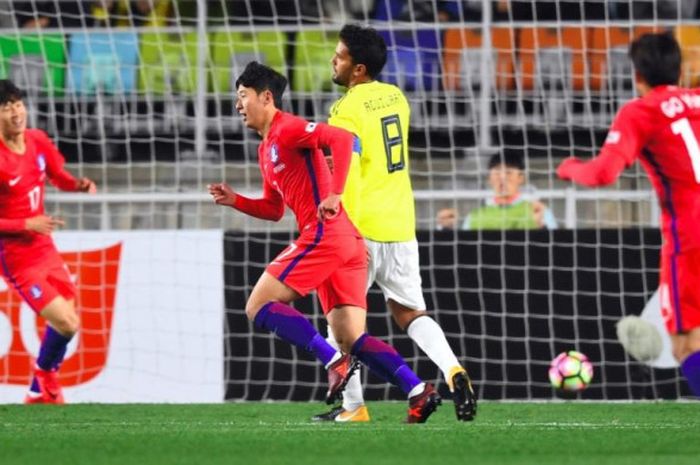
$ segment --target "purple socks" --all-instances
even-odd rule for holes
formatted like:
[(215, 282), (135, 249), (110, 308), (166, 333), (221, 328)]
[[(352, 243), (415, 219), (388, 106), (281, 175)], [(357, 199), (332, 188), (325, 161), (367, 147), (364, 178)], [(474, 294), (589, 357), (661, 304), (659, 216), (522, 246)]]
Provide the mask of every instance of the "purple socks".
[(326, 367), (337, 352), (317, 331), (305, 317), (304, 315), (288, 305), (278, 302), (269, 302), (260, 309), (254, 319), (255, 326), (272, 332), (285, 341), (297, 347), (312, 352)]
[(403, 359), (393, 347), (376, 338), (364, 333), (353, 345), (351, 353), (374, 372), (386, 381), (396, 385), (407, 394), (416, 386), (422, 382), (415, 373), (408, 367)]
[[(40, 349), (36, 364), (39, 368), (45, 371), (58, 370), (62, 362), (66, 352), (67, 346), (71, 338), (62, 335), (49, 325), (47, 325)], [(36, 377), (33, 377), (30, 387), (31, 391), (39, 394), (40, 390)]]
[(66, 352), (67, 345), (72, 337), (67, 337), (62, 335), (49, 325), (47, 326), (36, 363), (39, 368), (46, 371), (57, 370), (62, 362)]
[(700, 351), (698, 351), (693, 353), (684, 360), (681, 365), (681, 369), (686, 379), (691, 391), (696, 397), (700, 397)]

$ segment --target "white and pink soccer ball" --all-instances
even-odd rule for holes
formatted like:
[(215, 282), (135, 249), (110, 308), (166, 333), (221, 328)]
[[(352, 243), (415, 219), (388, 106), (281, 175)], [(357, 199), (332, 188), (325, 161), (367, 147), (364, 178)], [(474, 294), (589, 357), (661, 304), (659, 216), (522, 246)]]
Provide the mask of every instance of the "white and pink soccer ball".
[(556, 358), (552, 360), (549, 370), (549, 378), (552, 385), (556, 389), (571, 392), (581, 391), (589, 385), (593, 377), (593, 365), (585, 355), (577, 351), (571, 350), (559, 354)]

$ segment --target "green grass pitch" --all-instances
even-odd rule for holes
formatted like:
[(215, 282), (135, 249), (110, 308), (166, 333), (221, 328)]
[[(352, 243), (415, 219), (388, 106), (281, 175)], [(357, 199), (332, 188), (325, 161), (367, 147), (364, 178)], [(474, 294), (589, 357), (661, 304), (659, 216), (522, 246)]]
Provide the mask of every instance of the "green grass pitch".
[(478, 419), (471, 423), (456, 423), (452, 404), (448, 401), (423, 425), (404, 425), (405, 403), (375, 402), (369, 404), (373, 422), (362, 424), (317, 424), (309, 420), (310, 415), (326, 409), (319, 403), (236, 403), (212, 405), (67, 405), (62, 407), (9, 405), (0, 406), (0, 464), (142, 465), (155, 464), (369, 464), (373, 465), (394, 464), (495, 464), (541, 465), (592, 464), (639, 465), (650, 464), (679, 465), (700, 463), (700, 402), (620, 403), (515, 403), (481, 402)]

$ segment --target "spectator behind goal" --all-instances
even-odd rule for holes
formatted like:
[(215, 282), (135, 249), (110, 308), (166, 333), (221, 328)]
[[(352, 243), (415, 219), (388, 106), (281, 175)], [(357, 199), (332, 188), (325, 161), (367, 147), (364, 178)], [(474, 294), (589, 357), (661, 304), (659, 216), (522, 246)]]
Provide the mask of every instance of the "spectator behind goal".
[(504, 152), (493, 155), (489, 161), (489, 171), (488, 182), (494, 192), (494, 196), (486, 202), (485, 206), (475, 209), (465, 219), (462, 225), (462, 229), (469, 230), (537, 229), (543, 228), (557, 229), (557, 223), (551, 211), (545, 204), (538, 200), (525, 198), (520, 191), (525, 180), (523, 159), (521, 155)]

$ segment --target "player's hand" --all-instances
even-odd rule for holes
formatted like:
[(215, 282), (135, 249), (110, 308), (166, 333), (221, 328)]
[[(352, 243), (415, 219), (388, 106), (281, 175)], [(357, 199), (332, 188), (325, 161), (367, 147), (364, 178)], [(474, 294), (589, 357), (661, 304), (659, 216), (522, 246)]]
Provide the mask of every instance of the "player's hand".
[(90, 179), (85, 177), (78, 179), (78, 186), (77, 190), (80, 192), (85, 192), (90, 194), (94, 194), (97, 192), (97, 188), (95, 182)]
[(340, 209), (340, 201), (341, 197), (339, 194), (331, 193), (322, 201), (320, 203), (318, 207), (318, 220), (322, 222), (327, 219), (330, 219), (334, 217), (339, 213)]
[(228, 206), (233, 207), (235, 203), (236, 198), (236, 194), (230, 186), (225, 183), (214, 183), (207, 186), (210, 194), (216, 204)]
[(546, 207), (542, 202), (534, 199), (531, 203), (532, 209), (533, 218), (537, 224), (540, 228), (544, 226), (544, 215)]
[(59, 227), (64, 226), (65, 222), (60, 219), (45, 215), (39, 215), (37, 216), (26, 219), (25, 224), (26, 230), (46, 235), (50, 234)]
[(569, 157), (560, 163), (556, 171), (558, 177), (563, 180), (571, 180), (573, 175), (572, 171), (582, 162), (577, 157)]

